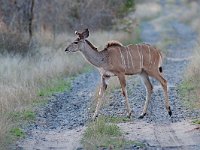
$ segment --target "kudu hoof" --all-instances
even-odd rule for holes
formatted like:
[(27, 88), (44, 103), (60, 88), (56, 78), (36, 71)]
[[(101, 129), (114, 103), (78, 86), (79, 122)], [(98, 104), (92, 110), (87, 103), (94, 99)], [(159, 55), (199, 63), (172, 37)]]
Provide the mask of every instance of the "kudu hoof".
[(130, 111), (127, 115), (127, 119), (128, 117), (130, 120), (132, 113)]
[(143, 119), (146, 114), (146, 113), (142, 114), (137, 118), (139, 119)]
[(168, 113), (170, 116), (171, 117), (172, 116), (172, 112), (170, 106), (168, 112)]
[(172, 111), (170, 109), (168, 113), (170, 116), (171, 118), (172, 115)]

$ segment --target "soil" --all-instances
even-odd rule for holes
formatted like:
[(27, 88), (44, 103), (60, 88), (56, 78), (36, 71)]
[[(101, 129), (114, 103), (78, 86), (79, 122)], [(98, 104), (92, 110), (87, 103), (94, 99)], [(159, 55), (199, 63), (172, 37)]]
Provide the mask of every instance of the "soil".
[[(142, 120), (138, 118), (142, 111), (145, 99), (146, 92), (144, 87), (141, 83), (139, 77), (135, 76), (128, 78), (127, 84), (129, 99), (133, 112), (132, 122), (117, 124), (125, 134), (125, 138), (132, 140), (136, 140), (145, 143), (146, 147), (143, 149), (171, 149), (200, 149), (200, 131), (197, 125), (191, 124), (191, 118), (200, 118), (200, 111), (188, 109), (187, 107), (183, 106), (181, 98), (179, 94), (178, 86), (183, 79), (183, 75), (192, 54), (192, 50), (195, 46), (197, 36), (191, 27), (171, 16), (172, 12), (179, 6), (170, 8), (166, 7), (165, 1), (161, 1), (161, 4), (163, 11), (160, 17), (141, 23), (141, 37), (144, 42), (156, 45), (160, 42), (164, 42), (166, 38), (170, 39), (170, 43), (166, 48), (167, 52), (163, 64), (163, 71), (168, 83), (169, 98), (172, 111), (172, 117), (169, 116), (165, 108), (163, 92), (161, 86), (155, 79), (150, 79), (154, 86), (154, 91), (148, 109), (147, 114)], [(21, 141), (17, 142), (13, 149), (35, 149), (39, 150), (50, 149), (82, 149), (80, 142), (83, 131), (84, 132), (86, 123), (90, 120), (91, 114), (89, 108), (94, 97), (97, 85), (98, 85), (100, 80), (98, 72), (95, 70), (90, 72), (84, 73), (76, 77), (73, 81), (71, 90), (66, 92), (57, 94), (52, 98), (47, 105), (42, 107), (38, 110), (36, 122), (25, 129), (26, 133), (28, 134), (27, 138)], [(100, 114), (112, 116), (119, 116), (124, 115), (125, 109), (125, 105), (124, 98), (121, 93), (120, 89), (117, 89), (109, 95), (109, 104), (101, 108)], [(130, 145), (127, 149), (138, 149)]]

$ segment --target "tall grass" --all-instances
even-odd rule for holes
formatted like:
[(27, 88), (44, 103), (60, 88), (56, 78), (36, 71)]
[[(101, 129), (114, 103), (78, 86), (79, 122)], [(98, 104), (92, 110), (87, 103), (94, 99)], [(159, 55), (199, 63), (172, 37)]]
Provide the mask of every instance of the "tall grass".
[[(77, 56), (72, 55), (68, 56), (64, 55), (64, 51), (58, 50), (60, 51), (48, 53), (48, 55), (35, 58), (27, 57), (23, 58), (22, 56), (1, 56), (0, 61), (1, 65), (0, 66), (0, 145), (6, 133), (12, 126), (12, 121), (10, 118), (9, 113), (14, 112), (21, 111), (26, 108), (27, 105), (31, 104), (34, 100), (38, 100), (38, 94), (40, 90), (49, 85), (52, 84), (52, 80), (56, 78), (60, 78), (62, 76), (68, 76), (77, 73), (84, 67), (85, 63)], [(77, 60), (79, 61), (72, 61)]]
[[(200, 83), (199, 85), (200, 79), (200, 67), (199, 69), (200, 63), (200, 44), (197, 44), (192, 55), (192, 58), (185, 72), (185, 79), (182, 83), (180, 87), (183, 98), (186, 105), (192, 108), (196, 108), (199, 109), (200, 107)], [(199, 43), (200, 41), (200, 29), (199, 25), (200, 21), (199, 15), (200, 7), (200, 3), (197, 1), (188, 1), (187, 0), (186, 5), (189, 9), (185, 9), (188, 10), (184, 12), (185, 14), (180, 17), (180, 20), (183, 21), (191, 26), (195, 31), (197, 35), (197, 43)]]
[(191, 61), (188, 66), (185, 75), (185, 79), (182, 83), (180, 87), (181, 91), (181, 94), (183, 97), (185, 105), (191, 107), (191, 108), (195, 108), (199, 109), (200, 107), (200, 73), (200, 67), (199, 69), (200, 63), (200, 47), (198, 46), (195, 50), (195, 51), (191, 60)]
[[(61, 79), (78, 73), (83, 70), (84, 66), (87, 64), (79, 53), (69, 54), (65, 54), (64, 50), (69, 43), (72, 42), (72, 38), (76, 39), (75, 35), (67, 34), (58, 35), (54, 40), (48, 33), (46, 37), (36, 35), (36, 40), (42, 42), (38, 44), (41, 46), (38, 50), (34, 50), (37, 54), (24, 56), (18, 55), (0, 55), (0, 119), (0, 145), (4, 144), (6, 139), (5, 138), (8, 132), (14, 124), (9, 114), (15, 112), (23, 111), (25, 109), (36, 100), (38, 101), (38, 93), (44, 89), (44, 87), (52, 86), (54, 82), (53, 81), (57, 79)], [(103, 48), (107, 41), (112, 39), (121, 40), (127, 38), (126, 34), (122, 32), (96, 32), (91, 34), (90, 40), (97, 45), (100, 49)]]

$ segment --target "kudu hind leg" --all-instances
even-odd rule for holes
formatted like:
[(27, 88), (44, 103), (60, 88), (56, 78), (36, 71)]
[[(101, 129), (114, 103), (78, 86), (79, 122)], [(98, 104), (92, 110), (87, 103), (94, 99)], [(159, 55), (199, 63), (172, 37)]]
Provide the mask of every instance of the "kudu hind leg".
[(146, 99), (144, 106), (142, 114), (138, 117), (141, 119), (146, 115), (146, 114), (149, 102), (151, 98), (152, 90), (153, 92), (153, 87), (146, 72), (143, 71), (140, 75), (141, 79), (143, 82), (145, 86), (146, 90), (146, 96), (147, 94)]
[(125, 75), (121, 74), (117, 75), (119, 79), (121, 86), (122, 90), (122, 94), (124, 95), (126, 102), (126, 106), (129, 119), (131, 115), (131, 111), (129, 102), (126, 88), (126, 84)]
[(169, 115), (170, 115), (171, 117), (172, 113), (169, 102), (168, 93), (167, 86), (167, 82), (161, 74), (160, 73), (156, 76), (155, 77), (161, 84), (164, 92), (165, 98), (165, 105)]
[(102, 76), (101, 79), (102, 77), (101, 81), (102, 79), (101, 84), (98, 95), (96, 108), (93, 116), (92, 119), (95, 120), (95, 119), (98, 115), (98, 112), (100, 108), (102, 101), (103, 96), (104, 98), (104, 93), (107, 88), (107, 84), (106, 80), (110, 79), (108, 78), (110, 77), (106, 77)]

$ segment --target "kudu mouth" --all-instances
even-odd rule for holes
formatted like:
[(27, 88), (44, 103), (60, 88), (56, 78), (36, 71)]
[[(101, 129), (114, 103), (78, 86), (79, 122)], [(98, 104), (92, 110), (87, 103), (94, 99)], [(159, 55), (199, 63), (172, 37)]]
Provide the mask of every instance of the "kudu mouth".
[(66, 53), (69, 53), (68, 46), (65, 50)]

